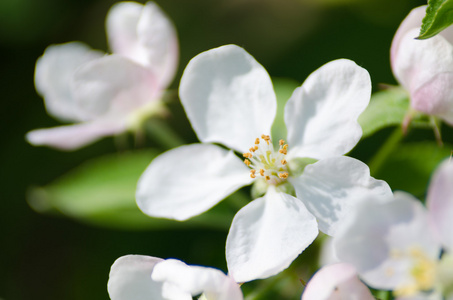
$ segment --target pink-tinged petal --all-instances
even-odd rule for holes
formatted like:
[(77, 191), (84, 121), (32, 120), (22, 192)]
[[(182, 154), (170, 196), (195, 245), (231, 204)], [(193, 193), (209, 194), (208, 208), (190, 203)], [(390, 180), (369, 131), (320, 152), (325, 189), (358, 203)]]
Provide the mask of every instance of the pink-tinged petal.
[(436, 232), (441, 242), (449, 251), (453, 251), (453, 162), (447, 160), (440, 165), (433, 175), (429, 188), (427, 199), (427, 205), (429, 213), (430, 221)]
[(453, 76), (453, 47), (449, 42), (439, 35), (426, 40), (418, 40), (414, 39), (418, 33), (418, 29), (414, 29), (407, 32), (401, 39), (398, 52), (395, 57), (393, 63), (393, 72), (400, 83), (409, 91), (411, 98), (411, 105), (414, 109), (424, 113), (438, 116), (446, 119), (453, 124), (453, 109), (451, 108), (453, 104), (453, 89), (449, 87)]
[(397, 289), (414, 284), (414, 279), (411, 272), (417, 263), (417, 259), (426, 259), (426, 261), (436, 261), (440, 253), (440, 246), (435, 240), (428, 224), (428, 218), (427, 211), (419, 201), (408, 194), (401, 192), (396, 192), (393, 202), (377, 198), (370, 198), (357, 204), (348, 217), (342, 224), (334, 241), (334, 245), (337, 255), (341, 261), (352, 264), (367, 284), (378, 289)]
[[(243, 296), (239, 285), (221, 271), (216, 269), (198, 266), (190, 266), (178, 260), (172, 259), (168, 259), (156, 265), (152, 274), (152, 279), (157, 281), (164, 282), (164, 296), (165, 294), (165, 286), (175, 287), (194, 296), (204, 293), (207, 300), (242, 300)], [(168, 297), (168, 299), (176, 299), (172, 298)]]
[(362, 137), (362, 130), (357, 120), (368, 104), (371, 96), (371, 82), (368, 72), (351, 61), (344, 59), (339, 59), (326, 64), (311, 74), (306, 80), (301, 87), (297, 88), (287, 103), (285, 109), (285, 121), (288, 131), (289, 157), (308, 157), (318, 159), (341, 155), (350, 151)]
[(297, 256), (307, 247), (311, 244), (318, 234), (318, 228), (315, 218), (310, 214), (301, 201), (287, 194), (277, 192), (271, 187), (264, 197), (254, 200), (239, 211), (234, 218), (226, 241), (226, 256), (229, 273), (237, 282), (243, 282), (270, 277), (286, 269)]
[(358, 202), (369, 197), (391, 197), (392, 193), (390, 188), (386, 182), (381, 180), (377, 180), (370, 176), (370, 172), (367, 165), (353, 158), (341, 156), (324, 159), (307, 166), (300, 177), (290, 178), (290, 182), (294, 185), (297, 197), (302, 200), (309, 211), (317, 218), (320, 230), (329, 235), (334, 236), (338, 227), (344, 219), (348, 218), (349, 213), (352, 207)]
[(123, 55), (152, 70), (159, 80), (159, 85), (161, 89), (165, 89), (172, 81), (178, 65), (179, 47), (175, 28), (169, 19), (159, 7), (158, 5), (152, 2), (148, 2), (144, 5), (134, 2), (120, 2), (111, 7), (106, 19), (106, 25), (109, 42), (114, 53)]
[(157, 101), (156, 97), (158, 92), (156, 79), (150, 71), (142, 66), (128, 59), (118, 55), (109, 55), (85, 64), (78, 69), (74, 76), (74, 94), (78, 105), (85, 114), (89, 115), (93, 118), (108, 118), (114, 120), (122, 120), (127, 118), (128, 114), (153, 101)]
[[(163, 260), (159, 258), (147, 256), (135, 255), (129, 255), (118, 258), (111, 267), (107, 288), (111, 300), (143, 300), (147, 299), (160, 300), (167, 300), (162, 295), (162, 283), (151, 279), (151, 274), (156, 265)], [(192, 299), (191, 297), (187, 299)]]
[(399, 51), (399, 47), (402, 39), (409, 31), (415, 28), (419, 30), (422, 24), (422, 20), (426, 14), (426, 10), (427, 6), (425, 5), (412, 9), (411, 11), (406, 17), (400, 25), (392, 41), (390, 53), (391, 59), (392, 69), (397, 55)]
[(181, 101), (193, 128), (201, 142), (218, 142), (238, 151), (245, 152), (252, 146), (256, 138), (264, 134), (269, 134), (276, 112), (276, 98), (270, 77), (264, 68), (249, 54), (243, 49), (234, 45), (227, 45), (201, 53), (193, 58), (186, 68), (182, 77), (179, 92)]
[(430, 80), (426, 82), (418, 89), (412, 92), (411, 97), (411, 106), (416, 110), (431, 115), (435, 115), (451, 125), (453, 125), (453, 88), (449, 88), (449, 87), (453, 81), (453, 69), (452, 72), (439, 73), (439, 74), (433, 76)]
[(72, 82), (74, 73), (78, 67), (90, 61), (102, 56), (103, 52), (91, 50), (86, 44), (78, 42), (65, 43), (67, 44), (53, 45), (47, 47), (43, 55), (36, 61), (35, 76), (35, 85), (38, 92), (44, 99), (47, 111), (51, 115), (63, 121), (80, 121), (82, 118), (76, 106), (72, 90)]
[(103, 137), (117, 134), (126, 130), (125, 124), (120, 122), (115, 123), (111, 122), (101, 122), (90, 122), (44, 129), (39, 129), (31, 131), (26, 134), (26, 140), (31, 144), (35, 146), (47, 146), (63, 150), (74, 150), (87, 145)]
[(206, 211), (240, 187), (250, 184), (252, 180), (249, 175), (249, 170), (246, 166), (232, 151), (228, 151), (218, 146), (210, 144), (193, 144), (176, 148), (166, 152), (154, 159), (139, 179), (136, 195), (137, 204), (144, 213), (150, 216), (181, 220), (185, 220)]
[(337, 264), (329, 265), (324, 267), (315, 273), (315, 275), (311, 278), (306, 287), (302, 296), (302, 300), (341, 300), (345, 299), (352, 300), (373, 300), (375, 299), (368, 288), (358, 279), (356, 270), (353, 266), (345, 263), (339, 263)]

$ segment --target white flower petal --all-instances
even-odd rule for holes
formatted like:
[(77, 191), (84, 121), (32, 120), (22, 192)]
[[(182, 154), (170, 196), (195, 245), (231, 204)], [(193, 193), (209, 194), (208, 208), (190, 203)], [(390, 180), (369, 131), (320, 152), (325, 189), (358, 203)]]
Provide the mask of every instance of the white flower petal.
[(370, 172), (367, 165), (353, 158), (340, 156), (324, 159), (307, 166), (300, 177), (293, 178), (289, 178), (290, 182), (294, 185), (297, 197), (303, 201), (309, 211), (317, 218), (320, 230), (329, 235), (334, 236), (339, 225), (348, 215), (352, 207), (358, 202), (369, 197), (375, 196), (380, 197), (391, 197), (392, 193), (390, 188), (386, 182), (381, 180), (377, 180), (370, 176)]
[(189, 266), (178, 260), (172, 259), (168, 259), (156, 265), (152, 274), (152, 279), (158, 281), (164, 282), (189, 293), (193, 296), (204, 293), (208, 300), (242, 300), (243, 298), (239, 285), (221, 271), (216, 269), (198, 266)]
[[(107, 288), (111, 300), (166, 300), (161, 296), (162, 292), (162, 283), (151, 280), (151, 274), (156, 264), (163, 260), (159, 258), (147, 256), (135, 255), (128, 255), (118, 258), (111, 267)], [(191, 297), (187, 299), (192, 299)]]
[(415, 265), (414, 252), (422, 253), (428, 260), (437, 260), (440, 253), (440, 245), (436, 242), (428, 225), (428, 218), (427, 211), (419, 201), (407, 193), (397, 192), (393, 201), (384, 201), (378, 198), (360, 202), (351, 212), (348, 219), (344, 221), (334, 240), (334, 246), (338, 257), (343, 261), (352, 264), (368, 285), (380, 289), (393, 289), (402, 287), (413, 283), (411, 271)]
[(60, 126), (51, 128), (33, 130), (27, 133), (26, 138), (29, 143), (36, 146), (47, 146), (63, 150), (74, 150), (91, 143), (103, 137), (114, 135), (123, 131), (126, 129), (125, 124), (120, 122), (113, 123), (111, 122), (101, 122), (90, 122), (64, 126)]
[(423, 5), (413, 9), (411, 11), (402, 22), (399, 27), (392, 41), (390, 52), (391, 56), (391, 60), (392, 68), (399, 51), (399, 47), (402, 39), (409, 31), (415, 28), (420, 29), (422, 22), (422, 20), (426, 14), (426, 10), (427, 6)]
[(333, 240), (334, 238), (330, 236), (325, 236), (322, 241), (322, 243), (319, 255), (319, 264), (320, 266), (324, 266), (332, 264), (339, 263), (340, 261), (336, 255), (335, 250), (333, 244)]
[(368, 104), (371, 96), (371, 81), (368, 72), (351, 61), (346, 59), (339, 59), (326, 64), (311, 74), (306, 80), (301, 87), (297, 88), (287, 103), (285, 109), (285, 121), (288, 131), (289, 156), (306, 157), (320, 159), (344, 154), (350, 151), (361, 138), (362, 130), (357, 120)]
[(228, 151), (218, 146), (210, 144), (193, 144), (176, 148), (166, 152), (154, 159), (139, 179), (136, 195), (137, 204), (144, 213), (150, 216), (167, 218), (179, 220), (185, 220), (206, 211), (237, 189), (252, 182), (249, 174), (249, 170), (243, 163), (232, 151)]
[(276, 112), (276, 98), (269, 75), (263, 67), (249, 54), (243, 49), (234, 45), (227, 45), (204, 52), (198, 55), (191, 60), (186, 68), (182, 77), (179, 92), (181, 101), (193, 128), (201, 142), (218, 142), (238, 151), (245, 152), (252, 146), (255, 139), (263, 134), (269, 134)]
[(318, 234), (316, 219), (310, 214), (301, 201), (287, 194), (275, 192), (271, 187), (265, 196), (254, 200), (239, 211), (234, 218), (226, 241), (226, 256), (229, 273), (237, 282), (243, 282), (270, 277), (286, 269), (297, 256), (307, 247), (311, 244)]
[(109, 55), (83, 65), (77, 71), (74, 75), (74, 93), (78, 105), (85, 113), (93, 118), (108, 118), (116, 120), (120, 120), (127, 117), (129, 113), (145, 105), (152, 101), (157, 101), (156, 97), (157, 93), (157, 83), (155, 78), (149, 70), (124, 57), (116, 55)]
[(315, 275), (311, 278), (306, 287), (302, 296), (302, 300), (340, 300), (344, 299), (353, 300), (373, 300), (375, 299), (367, 287), (358, 279), (356, 271), (352, 265), (343, 263), (339, 263), (324, 267), (315, 273)]
[(35, 76), (35, 83), (38, 93), (43, 96), (48, 113), (57, 118), (64, 121), (80, 121), (81, 117), (75, 105), (71, 85), (74, 73), (79, 66), (85, 63), (102, 56), (103, 52), (91, 50), (87, 45), (77, 42), (65, 43), (67, 44), (53, 45), (47, 47), (43, 55), (36, 61)]
[(447, 160), (440, 165), (433, 175), (429, 188), (427, 199), (427, 205), (431, 223), (437, 232), (440, 241), (448, 250), (453, 252), (453, 235), (452, 231), (453, 227), (453, 162)]
[[(421, 292), (415, 295), (404, 297), (396, 297), (395, 300), (444, 300), (440, 292), (434, 291), (430, 292)], [(446, 300), (453, 300), (453, 299), (446, 298)]]
[(177, 68), (179, 52), (178, 46), (178, 42), (174, 26), (158, 5), (153, 2), (148, 2), (144, 5), (134, 2), (121, 2), (113, 5), (107, 16), (106, 25), (109, 42), (114, 53), (123, 55), (151, 69), (159, 81), (159, 85), (161, 89), (165, 89), (171, 82), (175, 74)]

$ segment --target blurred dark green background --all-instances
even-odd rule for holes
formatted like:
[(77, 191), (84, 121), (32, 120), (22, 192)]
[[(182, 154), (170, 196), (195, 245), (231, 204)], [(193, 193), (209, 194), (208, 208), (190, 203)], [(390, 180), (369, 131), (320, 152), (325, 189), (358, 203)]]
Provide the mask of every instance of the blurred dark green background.
[[(54, 126), (60, 124), (46, 114), (41, 98), (35, 92), (33, 82), (34, 63), (48, 45), (76, 40), (82, 41), (95, 48), (107, 51), (104, 22), (107, 11), (115, 1), (107, 0), (0, 0), (1, 99), (4, 106), (0, 120), (3, 139), (1, 146), (1, 225), (0, 300), (79, 299), (109, 299), (106, 290), (109, 268), (116, 258), (129, 253), (178, 258), (188, 263), (213, 266), (226, 270), (223, 251), (227, 232), (215, 230), (183, 230), (183, 223), (180, 230), (146, 231), (137, 232), (95, 228), (66, 218), (38, 214), (29, 207), (25, 200), (26, 191), (30, 186), (47, 184), (88, 159), (118, 151), (111, 137), (75, 152), (62, 152), (46, 148), (36, 148), (26, 144), (24, 134), (33, 128)], [(181, 55), (179, 71), (172, 87), (177, 88), (181, 73), (190, 58), (203, 51), (225, 44), (233, 43), (244, 47), (267, 69), (271, 76), (292, 78), (301, 83), (313, 71), (324, 63), (337, 58), (350, 58), (370, 72), (375, 90), (379, 83), (395, 84), (389, 65), (389, 49), (393, 34), (410, 9), (427, 2), (411, 0), (161, 0), (157, 2), (174, 22), (179, 34)], [(352, 154), (366, 162), (391, 131), (385, 130), (363, 141)], [(189, 143), (196, 141), (178, 105), (174, 105), (175, 112), (170, 121)], [(433, 139), (431, 130), (421, 130), (411, 137), (415, 140)], [(287, 299), (300, 299), (301, 287), (297, 296), (289, 295)], [(451, 129), (443, 136), (451, 141)], [(303, 259), (311, 260), (308, 251)]]

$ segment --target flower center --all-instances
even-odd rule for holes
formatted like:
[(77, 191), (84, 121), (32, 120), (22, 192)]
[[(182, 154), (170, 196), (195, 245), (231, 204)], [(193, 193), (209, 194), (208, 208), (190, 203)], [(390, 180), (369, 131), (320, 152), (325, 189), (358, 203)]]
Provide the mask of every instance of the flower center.
[(259, 176), (263, 177), (268, 183), (276, 185), (281, 183), (287, 179), (289, 175), (287, 165), (286, 157), (288, 145), (282, 140), (279, 141), (279, 151), (274, 151), (273, 145), (269, 136), (263, 134), (260, 138), (256, 138), (254, 145), (248, 150), (251, 151), (243, 154), (245, 158), (244, 163), (251, 168), (250, 173), (250, 178), (255, 178)]
[(410, 270), (410, 274), (412, 278), (412, 283), (401, 286), (394, 290), (394, 296), (411, 296), (415, 294), (420, 291), (425, 291), (429, 290), (434, 286), (436, 269), (436, 262), (431, 260), (422, 250), (416, 247), (411, 247), (408, 252), (409, 257), (412, 261), (412, 267)]

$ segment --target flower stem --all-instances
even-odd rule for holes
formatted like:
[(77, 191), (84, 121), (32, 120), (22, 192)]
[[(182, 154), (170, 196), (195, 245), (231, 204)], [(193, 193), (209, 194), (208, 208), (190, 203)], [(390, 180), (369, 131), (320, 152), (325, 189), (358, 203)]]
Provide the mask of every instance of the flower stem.
[(152, 118), (145, 123), (145, 129), (149, 137), (156, 141), (163, 147), (166, 149), (174, 148), (185, 144), (185, 141), (165, 122), (157, 118)]
[(393, 131), (393, 132), (388, 138), (378, 151), (368, 163), (372, 177), (373, 175), (379, 172), (383, 165), (385, 161), (400, 142), (403, 136), (403, 132), (400, 126)]

